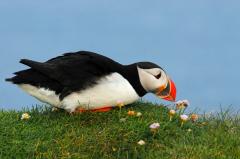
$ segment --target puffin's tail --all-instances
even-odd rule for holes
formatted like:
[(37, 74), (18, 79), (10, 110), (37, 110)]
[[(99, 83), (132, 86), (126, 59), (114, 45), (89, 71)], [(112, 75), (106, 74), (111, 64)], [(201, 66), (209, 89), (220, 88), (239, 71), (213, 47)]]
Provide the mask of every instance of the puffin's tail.
[(21, 59), (19, 62), (30, 67), (33, 67), (40, 64), (42, 63), (31, 60), (25, 59)]
[(34, 68), (39, 68), (39, 66), (42, 66), (42, 63), (33, 61), (31, 60), (25, 59), (21, 59), (20, 62), (21, 63), (30, 67), (32, 68), (20, 71), (14, 73), (15, 75), (14, 77), (10, 78), (6, 78), (5, 81), (14, 83), (14, 84), (31, 83), (35, 81), (38, 81), (46, 78), (45, 76), (38, 72), (38, 70)]
[(11, 78), (6, 78), (5, 81), (8, 82), (12, 82), (13, 79)]
[[(16, 76), (10, 78), (6, 78), (5, 81), (7, 82), (11, 82), (15, 84), (21, 83), (23, 81), (21, 79), (25, 76), (27, 75), (25, 74), (29, 72), (29, 70), (24, 70), (22, 71), (16, 72), (14, 73)], [(31, 62), (31, 60), (23, 59), (22, 58), (19, 62), (26, 65), (31, 67), (29, 63)]]
[(28, 69), (26, 70), (19, 71), (14, 73), (15, 76), (14, 76), (10, 78), (6, 78), (5, 80), (6, 82), (10, 82), (14, 84), (21, 84), (27, 82), (29, 82), (29, 78), (30, 80), (33, 75), (32, 72), (33, 74), (33, 70), (29, 69)]
[(51, 75), (55, 73), (53, 67), (54, 69), (54, 66), (48, 63), (44, 63), (31, 60), (25, 59), (21, 59), (20, 62), (21, 63), (28, 66), (34, 70), (38, 71), (48, 76), (49, 75)]
[[(56, 83), (56, 81), (50, 78), (53, 73), (54, 75), (54, 66), (50, 65), (52, 64), (46, 63), (38, 62), (26, 59), (21, 59), (20, 62), (21, 63), (30, 67), (31, 68), (24, 70), (13, 73), (16, 75), (14, 77), (5, 79), (5, 81), (14, 83), (15, 84), (32, 84), (37, 85), (41, 84), (41, 86), (44, 82), (44, 85), (51, 83)], [(52, 84), (55, 85), (57, 84)]]

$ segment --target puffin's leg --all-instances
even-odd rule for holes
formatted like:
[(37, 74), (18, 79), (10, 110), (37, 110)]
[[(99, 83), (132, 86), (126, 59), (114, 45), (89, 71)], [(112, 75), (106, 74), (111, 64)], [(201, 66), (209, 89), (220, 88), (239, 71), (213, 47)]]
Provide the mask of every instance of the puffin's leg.
[(80, 107), (78, 107), (71, 113), (76, 114), (85, 112), (88, 111)]
[(113, 109), (114, 108), (110, 106), (106, 106), (98, 109), (89, 110), (92, 112), (107, 112)]
[(89, 109), (91, 110), (84, 109), (80, 107), (79, 107), (74, 110), (75, 111), (70, 114), (76, 114), (86, 112), (107, 112), (113, 109), (113, 107), (109, 106), (104, 106), (104, 107), (96, 109)]

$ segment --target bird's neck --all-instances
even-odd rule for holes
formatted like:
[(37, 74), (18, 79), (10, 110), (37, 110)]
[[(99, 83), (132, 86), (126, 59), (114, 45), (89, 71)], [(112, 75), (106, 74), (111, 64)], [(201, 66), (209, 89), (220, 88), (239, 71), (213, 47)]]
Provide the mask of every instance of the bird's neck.
[(136, 63), (129, 65), (125, 65), (123, 66), (124, 68), (122, 73), (121, 73), (124, 77), (125, 78), (128, 80), (135, 90), (140, 97), (144, 96), (147, 92), (142, 86), (140, 81)]

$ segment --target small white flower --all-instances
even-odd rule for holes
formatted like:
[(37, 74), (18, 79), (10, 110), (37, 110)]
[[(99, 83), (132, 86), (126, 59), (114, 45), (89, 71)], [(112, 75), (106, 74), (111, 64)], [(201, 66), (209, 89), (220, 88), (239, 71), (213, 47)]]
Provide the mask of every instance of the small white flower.
[(23, 113), (21, 117), (21, 120), (28, 120), (31, 116), (27, 113)]
[(141, 112), (137, 112), (136, 115), (138, 117), (142, 116), (142, 113)]
[(176, 113), (176, 111), (172, 109), (170, 110), (169, 111), (169, 119), (171, 122), (173, 117)]
[(140, 146), (145, 145), (145, 141), (144, 140), (140, 140), (139, 142), (138, 140), (138, 145), (142, 145)]
[(120, 108), (124, 106), (124, 104), (123, 100), (117, 100), (116, 105)]
[(186, 107), (183, 105), (183, 102), (184, 101), (180, 100), (176, 102), (175, 103), (177, 109), (182, 109)]
[(161, 126), (160, 125), (159, 123), (154, 123), (150, 125), (149, 128), (152, 129), (157, 129)]
[(189, 101), (185, 99), (186, 100), (180, 100), (176, 102), (175, 103), (177, 109), (183, 109), (190, 105)]
[(185, 99), (186, 100), (182, 100), (182, 102), (184, 105), (185, 106), (189, 106), (190, 104), (190, 102), (189, 101)]
[(118, 121), (122, 122), (126, 122), (127, 119), (126, 118), (122, 118)]
[(113, 152), (117, 151), (117, 148), (113, 147), (112, 148)]
[(179, 101), (175, 102), (176, 105), (181, 104), (184, 102), (181, 100), (177, 100)]
[(59, 110), (59, 109), (55, 107), (52, 107), (52, 110), (50, 111), (55, 112)]
[(189, 128), (189, 129), (186, 130), (189, 132), (191, 132), (193, 130)]
[(182, 115), (180, 115), (180, 119), (184, 122), (188, 120), (188, 116), (184, 114)]
[(172, 109), (170, 110), (169, 111), (169, 115), (172, 116), (176, 114), (176, 111)]

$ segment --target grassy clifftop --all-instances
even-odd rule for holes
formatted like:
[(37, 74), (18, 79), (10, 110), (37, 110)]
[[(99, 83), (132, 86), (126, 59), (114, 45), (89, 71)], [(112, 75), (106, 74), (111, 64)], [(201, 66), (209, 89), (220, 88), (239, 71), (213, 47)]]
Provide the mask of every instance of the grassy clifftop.
[[(187, 122), (181, 127), (177, 115), (169, 122), (168, 108), (163, 106), (159, 106), (149, 103), (143, 103), (139, 102), (122, 109), (115, 109), (112, 111), (104, 113), (84, 113), (76, 115), (71, 115), (62, 111), (52, 112), (51, 109), (38, 107), (28, 111), (5, 111), (0, 111), (0, 158), (58, 158), (106, 158), (113, 159), (118, 158), (122, 159), (147, 158), (153, 159), (158, 158), (183, 158), (181, 159), (189, 158), (193, 159), (198, 158), (240, 158), (240, 121), (239, 117), (229, 117), (223, 113), (219, 116), (211, 116), (208, 118), (202, 117), (196, 122)], [(149, 125), (155, 122), (160, 122), (160, 128), (154, 133), (150, 131)], [(132, 110), (143, 113), (141, 117), (131, 116), (127, 115), (128, 110)], [(21, 114), (27, 112), (32, 116), (29, 120), (21, 120)], [(140, 140), (144, 140), (146, 145), (140, 145), (136, 142)]]

